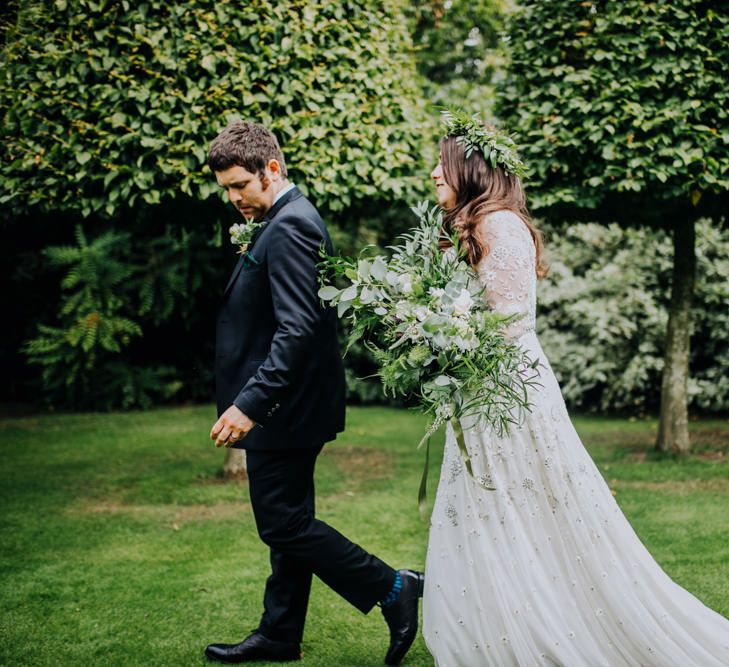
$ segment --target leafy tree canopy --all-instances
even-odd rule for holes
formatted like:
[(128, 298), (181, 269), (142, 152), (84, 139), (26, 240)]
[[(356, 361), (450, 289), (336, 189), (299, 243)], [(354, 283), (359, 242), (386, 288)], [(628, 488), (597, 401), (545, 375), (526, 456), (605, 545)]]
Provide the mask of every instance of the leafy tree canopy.
[(489, 58), (489, 50), (497, 46), (503, 25), (504, 0), (430, 0), (413, 6), (410, 10), (414, 20), (413, 40), (418, 50), (418, 68), (429, 80), (445, 84), (457, 76), (475, 83), (488, 83), (494, 63)]
[(557, 219), (571, 217), (643, 222), (683, 213), (695, 218), (702, 214), (715, 216), (726, 206), (729, 183), (729, 87), (729, 17), (716, 3), (697, 0), (587, 0), (581, 3), (570, 0), (526, 0), (513, 21), (510, 34), (513, 52), (510, 75), (503, 86), (500, 113), (518, 136), (527, 166), (531, 168), (532, 205)]
[[(422, 140), (435, 132), (438, 116), (425, 112), (402, 0), (286, 1), (193, 0), (183, 3), (119, 0), (13, 0), (0, 11), (0, 201), (3, 207), (7, 278), (3, 275), (4, 294), (27, 293), (32, 299), (4, 301), (7, 318), (15, 324), (2, 332), (0, 368), (26, 382), (25, 397), (42, 395), (53, 404), (92, 407), (145, 405), (168, 396), (208, 399), (215, 300), (236, 257), (221, 221), (228, 220), (205, 162), (210, 140), (233, 117), (257, 120), (274, 129), (282, 143), (292, 178), (324, 210), (341, 245), (368, 231), (367, 242), (390, 238), (395, 225), (409, 225), (412, 218), (394, 204), (410, 202), (429, 187), (427, 176), (436, 154), (436, 142)], [(14, 355), (21, 345), (37, 374), (20, 367)], [(223, 247), (215, 247), (221, 229)]]
[(486, 117), (490, 117), (493, 98), (493, 82), (503, 68), (505, 57), (504, 44), (501, 38), (504, 25), (504, 18), (508, 3), (504, 0), (428, 0), (424, 2), (410, 4), (407, 11), (410, 18), (413, 41), (416, 49), (418, 70), (424, 79), (423, 84), (427, 97), (433, 105), (449, 106), (458, 104), (471, 111), (479, 111)]

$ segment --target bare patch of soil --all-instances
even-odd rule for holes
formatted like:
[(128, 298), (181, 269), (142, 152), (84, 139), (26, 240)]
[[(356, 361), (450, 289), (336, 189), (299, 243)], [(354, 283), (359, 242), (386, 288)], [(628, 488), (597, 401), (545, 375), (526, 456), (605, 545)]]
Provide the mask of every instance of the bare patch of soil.
[(143, 505), (127, 504), (110, 501), (84, 501), (71, 506), (67, 511), (72, 516), (88, 515), (133, 517), (158, 521), (176, 530), (181, 526), (192, 522), (209, 521), (227, 521), (237, 519), (249, 510), (249, 503), (235, 502), (218, 503), (214, 505)]
[(349, 447), (332, 445), (324, 449), (321, 456), (333, 461), (342, 474), (351, 482), (353, 486), (360, 487), (367, 483), (388, 477), (392, 467), (392, 454), (378, 449), (358, 447)]
[(620, 481), (612, 480), (610, 485), (618, 491), (622, 489), (638, 489), (666, 493), (674, 495), (684, 495), (699, 492), (706, 492), (724, 495), (729, 495), (729, 479), (715, 478), (710, 479), (672, 480), (658, 482), (644, 481)]
[[(647, 460), (652, 461), (658, 460), (663, 456), (655, 450), (656, 432), (622, 433), (608, 432), (592, 435), (585, 439), (586, 444), (593, 446), (606, 445), (616, 445), (627, 461), (639, 463)], [(729, 461), (729, 429), (706, 426), (708, 427), (691, 427), (691, 440), (692, 450), (687, 458), (715, 462)], [(670, 459), (670, 454), (665, 456)]]
[(198, 475), (197, 479), (199, 483), (206, 485), (236, 484), (240, 486), (247, 484), (248, 477), (246, 473), (243, 473), (239, 475), (231, 475), (229, 476), (225, 475), (221, 469), (218, 473), (212, 476), (208, 475)]

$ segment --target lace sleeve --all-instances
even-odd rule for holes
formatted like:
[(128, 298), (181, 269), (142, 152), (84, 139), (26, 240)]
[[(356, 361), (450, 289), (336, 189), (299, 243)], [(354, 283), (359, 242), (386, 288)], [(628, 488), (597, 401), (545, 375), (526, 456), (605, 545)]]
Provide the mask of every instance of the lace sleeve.
[(489, 251), (477, 267), (479, 276), (485, 288), (485, 298), (492, 309), (500, 314), (509, 315), (516, 314), (520, 316), (505, 329), (508, 336), (517, 338), (534, 330), (535, 326), (536, 294), (536, 275), (535, 271), (536, 253), (534, 242), (528, 229), (519, 217), (508, 211), (500, 211), (486, 216), (479, 228), (479, 234)]

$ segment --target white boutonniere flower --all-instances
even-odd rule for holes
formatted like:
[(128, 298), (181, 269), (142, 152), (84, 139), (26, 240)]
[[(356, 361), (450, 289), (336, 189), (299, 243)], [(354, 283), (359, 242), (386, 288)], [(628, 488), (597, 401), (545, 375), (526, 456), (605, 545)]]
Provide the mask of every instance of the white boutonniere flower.
[(231, 244), (240, 246), (239, 254), (244, 254), (247, 250), (253, 235), (257, 229), (264, 225), (266, 221), (256, 222), (252, 219), (245, 219), (245, 223), (233, 224), (229, 229)]

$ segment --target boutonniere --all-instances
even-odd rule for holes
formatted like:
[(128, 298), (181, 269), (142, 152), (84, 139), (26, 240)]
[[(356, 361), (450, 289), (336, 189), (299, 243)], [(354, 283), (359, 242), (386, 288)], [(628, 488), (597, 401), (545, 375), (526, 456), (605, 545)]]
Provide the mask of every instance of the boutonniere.
[(252, 237), (256, 230), (264, 225), (267, 221), (256, 222), (252, 219), (245, 219), (245, 223), (233, 224), (229, 229), (231, 243), (240, 247), (238, 254), (246, 254), (249, 245)]

